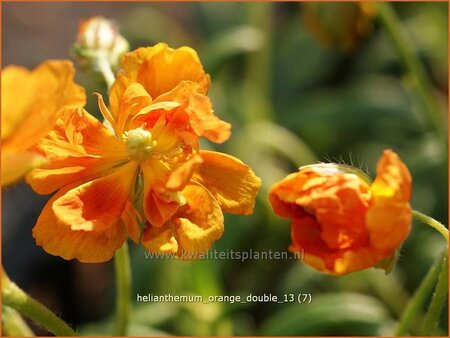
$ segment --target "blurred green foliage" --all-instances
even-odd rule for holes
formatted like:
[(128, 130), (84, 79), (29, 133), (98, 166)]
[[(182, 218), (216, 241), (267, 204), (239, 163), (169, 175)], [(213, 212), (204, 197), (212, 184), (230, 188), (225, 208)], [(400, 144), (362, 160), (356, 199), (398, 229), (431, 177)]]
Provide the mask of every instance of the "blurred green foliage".
[[(448, 225), (448, 168), (447, 145), (442, 144), (425, 117), (424, 108), (411, 91), (409, 79), (399, 58), (376, 17), (372, 18), (372, 31), (360, 38), (354, 51), (348, 52), (322, 44), (311, 35), (304, 21), (305, 4), (291, 3), (130, 3), (114, 18), (133, 49), (163, 41), (174, 47), (189, 45), (195, 48), (212, 80), (211, 94), (217, 116), (233, 124), (233, 133), (230, 141), (219, 147), (205, 142), (205, 147), (228, 152), (247, 162), (264, 181), (254, 213), (248, 217), (226, 215), (225, 234), (212, 248), (219, 250), (285, 251), (290, 243), (289, 223), (273, 216), (267, 200), (267, 191), (273, 183), (301, 165), (322, 161), (341, 161), (368, 169), (373, 177), (377, 159), (385, 148), (393, 148), (409, 167), (414, 179), (412, 206)], [(227, 295), (311, 293), (312, 304), (276, 304), (270, 303), (228, 304), (171, 303), (135, 304), (129, 335), (390, 335), (397, 319), (427, 270), (446, 245), (436, 233), (420, 224), (414, 224), (410, 237), (402, 248), (398, 265), (390, 276), (373, 269), (341, 277), (332, 277), (314, 271), (297, 261), (254, 261), (208, 260), (192, 262), (165, 260), (146, 260), (143, 247), (132, 245), (133, 294)], [(415, 55), (424, 63), (442, 107), (443, 123), (447, 123), (448, 61), (448, 3), (397, 3), (395, 8), (410, 36)], [(83, 334), (112, 334), (113, 319), (102, 322), (85, 325), (80, 329)], [(79, 77), (92, 92), (97, 85), (87, 74)], [(447, 335), (448, 325), (446, 308), (438, 334)], [(95, 100), (90, 98), (87, 110), (97, 112)], [(410, 330), (417, 334), (423, 312)], [(346, 24), (344, 16), (332, 24)], [(113, 303), (113, 288), (111, 284), (111, 310)]]

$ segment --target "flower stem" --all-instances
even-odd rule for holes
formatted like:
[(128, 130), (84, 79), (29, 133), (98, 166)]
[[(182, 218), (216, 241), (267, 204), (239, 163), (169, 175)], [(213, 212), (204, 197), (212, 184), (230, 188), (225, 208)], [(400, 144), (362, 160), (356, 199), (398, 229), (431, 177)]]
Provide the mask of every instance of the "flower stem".
[[(395, 336), (405, 336), (416, 314), (423, 306), (428, 296), (436, 282), (441, 271), (442, 263), (442, 259), (435, 262), (421, 282), (419, 286), (403, 312), (396, 327), (395, 332)], [(447, 253), (447, 248), (442, 256), (444, 260)]]
[(422, 325), (422, 329), (421, 336), (429, 336), (433, 334), (438, 322), (439, 322), (439, 317), (443, 308), (443, 304), (447, 302), (448, 286), (448, 252), (446, 252), (443, 257), (441, 265), (441, 269), (436, 287), (431, 301), (427, 312)]
[(439, 232), (446, 240), (448, 243), (449, 237), (449, 232), (447, 228), (441, 223), (431, 217), (424, 214), (418, 211), (414, 210), (413, 209), (412, 215), (413, 213), (413, 218), (433, 228)]
[(34, 336), (32, 331), (17, 311), (7, 306), (2, 306), (2, 334), (9, 336), (16, 337), (18, 336), (23, 337), (29, 337)]
[(125, 242), (123, 246), (116, 252), (115, 259), (116, 283), (116, 330), (115, 334), (118, 336), (122, 336), (126, 335), (131, 309), (131, 271), (129, 254), (127, 242)]
[(444, 143), (447, 144), (447, 136), (445, 116), (442, 112), (434, 94), (430, 80), (424, 67), (416, 55), (417, 55), (412, 48), (407, 34), (391, 4), (387, 2), (376, 2), (380, 19), (385, 29), (406, 69), (411, 77), (414, 86), (418, 96), (423, 103), (429, 124), (434, 128)]
[(112, 70), (111, 65), (107, 57), (103, 57), (98, 57), (96, 60), (95, 64), (98, 70), (102, 75), (105, 80), (108, 90), (110, 89), (115, 80), (115, 76)]
[(11, 281), (4, 271), (2, 271), (2, 299), (3, 305), (9, 306), (35, 322), (57, 336), (77, 336), (76, 332), (69, 327), (65, 322), (43, 305), (31, 297), (22, 290), (14, 283)]

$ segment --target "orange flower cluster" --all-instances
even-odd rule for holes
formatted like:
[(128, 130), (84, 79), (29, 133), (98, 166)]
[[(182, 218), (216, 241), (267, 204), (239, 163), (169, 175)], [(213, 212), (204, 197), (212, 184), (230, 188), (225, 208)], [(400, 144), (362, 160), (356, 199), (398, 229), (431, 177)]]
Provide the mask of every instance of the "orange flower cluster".
[(306, 263), (318, 270), (332, 274), (341, 275), (371, 267), (385, 259), (390, 258), (405, 239), (409, 232), (412, 218), (412, 213), (409, 203), (411, 191), (411, 177), (407, 168), (394, 152), (386, 150), (378, 163), (377, 177), (371, 186), (355, 174), (342, 171), (336, 164), (309, 166), (285, 178), (271, 189), (269, 198), (275, 213), (282, 217), (292, 220), (291, 229), (292, 244), (290, 249), (295, 252), (303, 252)]
[[(223, 234), (223, 211), (238, 214), (251, 214), (261, 181), (250, 168), (234, 157), (212, 151), (199, 150), (199, 138), (204, 137), (216, 143), (226, 142), (230, 135), (230, 125), (214, 115), (207, 93), (211, 80), (204, 71), (195, 51), (185, 46), (175, 50), (162, 43), (153, 47), (141, 48), (129, 53), (123, 58), (120, 71), (109, 93), (110, 110), (106, 106), (101, 96), (97, 93), (99, 106), (106, 122), (102, 124), (80, 106), (65, 111), (54, 127), (38, 145), (35, 150), (49, 161), (31, 172), (26, 180), (40, 195), (56, 192), (44, 208), (32, 232), (37, 243), (49, 253), (68, 259), (75, 258), (83, 262), (101, 262), (110, 259), (129, 236), (136, 243), (140, 241), (148, 251), (178, 254), (189, 252), (204, 252)], [(146, 226), (141, 234), (142, 216)]]

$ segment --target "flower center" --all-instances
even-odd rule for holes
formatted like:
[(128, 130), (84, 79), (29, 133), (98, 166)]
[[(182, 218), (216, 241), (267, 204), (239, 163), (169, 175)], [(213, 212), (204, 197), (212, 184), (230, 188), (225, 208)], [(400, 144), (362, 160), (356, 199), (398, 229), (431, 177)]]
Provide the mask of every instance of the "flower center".
[(126, 144), (127, 151), (132, 159), (138, 161), (143, 161), (147, 159), (151, 154), (153, 150), (157, 143), (156, 140), (153, 140), (151, 132), (142, 128), (135, 128), (137, 129), (130, 130), (124, 133), (123, 137)]

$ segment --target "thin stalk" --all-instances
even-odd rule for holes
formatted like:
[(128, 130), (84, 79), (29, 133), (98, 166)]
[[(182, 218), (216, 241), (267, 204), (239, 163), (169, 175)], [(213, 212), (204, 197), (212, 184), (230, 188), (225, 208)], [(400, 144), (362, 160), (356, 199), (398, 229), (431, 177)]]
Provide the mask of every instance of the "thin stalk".
[(254, 3), (250, 2), (245, 4), (246, 17), (249, 24), (261, 31), (264, 37), (264, 41), (260, 50), (249, 53), (246, 58), (246, 71), (243, 83), (243, 108), (242, 112), (248, 123), (259, 121), (269, 121), (274, 119), (273, 114), (273, 109), (269, 100), (270, 95), (271, 65), (271, 47), (272, 39), (271, 35), (272, 19), (272, 4), (267, 2), (261, 3)]
[[(427, 273), (403, 312), (400, 318), (394, 333), (395, 336), (405, 336), (415, 317), (417, 313), (424, 305), (430, 293), (438, 278), (441, 271), (442, 263), (442, 259), (435, 262)], [(443, 255), (444, 258), (446, 255), (446, 251)]]
[(125, 242), (123, 246), (116, 252), (115, 257), (116, 290), (116, 336), (122, 336), (126, 335), (131, 309), (131, 275), (130, 260), (127, 242)]
[(57, 336), (77, 336), (76, 332), (72, 329), (61, 319), (39, 302), (35, 300), (18, 287), (16, 284), (11, 281), (4, 271), (2, 271), (2, 300), (3, 304), (16, 310), (23, 315), (31, 319), (41, 326)]
[(106, 56), (104, 57), (98, 57), (95, 62), (95, 64), (98, 70), (102, 75), (107, 85), (108, 90), (110, 89), (115, 80), (115, 76), (113, 71), (112, 70), (111, 65), (107, 57)]
[(426, 113), (426, 117), (430, 124), (436, 131), (444, 144), (447, 145), (447, 133), (446, 129), (447, 123), (438, 103), (435, 95), (433, 92), (432, 85), (428, 75), (424, 67), (411, 47), (410, 41), (404, 28), (392, 6), (389, 2), (376, 2), (380, 19), (386, 32), (391, 40), (397, 52), (412, 80), (418, 95), (423, 103)]
[(449, 237), (449, 232), (447, 228), (441, 223), (431, 217), (424, 214), (418, 211), (414, 210), (413, 211), (413, 218), (433, 228), (439, 232), (446, 240), (448, 243)]
[(429, 336), (433, 334), (439, 321), (439, 318), (442, 311), (444, 305), (448, 300), (447, 296), (448, 292), (448, 252), (446, 252), (444, 256), (442, 261), (442, 265), (438, 281), (431, 301), (427, 312), (423, 322), (422, 327), (421, 336)]
[(2, 334), (13, 337), (30, 337), (34, 336), (34, 334), (27, 324), (17, 311), (7, 306), (2, 306)]

